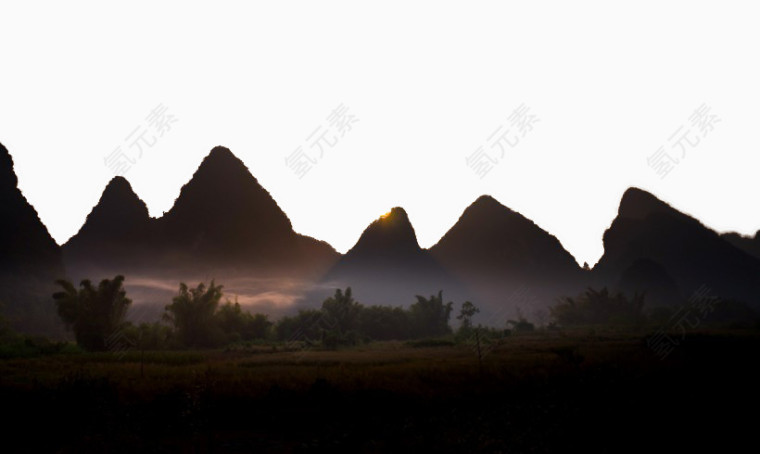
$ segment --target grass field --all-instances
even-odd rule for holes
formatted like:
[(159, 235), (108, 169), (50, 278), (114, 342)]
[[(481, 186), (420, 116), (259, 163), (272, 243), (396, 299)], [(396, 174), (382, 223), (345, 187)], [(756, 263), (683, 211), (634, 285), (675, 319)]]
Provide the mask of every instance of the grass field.
[(93, 354), (75, 352), (0, 361), (0, 401), (8, 418), (3, 425), (4, 437), (24, 452), (553, 452), (579, 449), (589, 452), (660, 452), (670, 447), (680, 452), (690, 447), (705, 448), (712, 443), (724, 450), (754, 437), (757, 426), (760, 333), (756, 331), (692, 332), (663, 360), (648, 346), (644, 334), (579, 330), (561, 332), (548, 331), (517, 335), (481, 348), (481, 361), (473, 344), (382, 342), (330, 352), (268, 343), (227, 350), (105, 353)]

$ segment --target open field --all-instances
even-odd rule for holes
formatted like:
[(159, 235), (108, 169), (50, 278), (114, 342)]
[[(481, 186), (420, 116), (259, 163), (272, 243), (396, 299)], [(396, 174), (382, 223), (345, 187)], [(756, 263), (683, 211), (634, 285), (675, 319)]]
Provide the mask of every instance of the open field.
[(753, 438), (757, 425), (760, 333), (756, 331), (692, 332), (663, 360), (647, 344), (643, 334), (581, 331), (545, 332), (511, 336), (498, 345), (483, 346), (481, 363), (472, 344), (429, 347), (399, 342), (374, 343), (337, 351), (298, 349), (283, 351), (283, 344), (261, 345), (244, 349), (189, 352), (68, 353), (0, 361), (0, 396), (5, 414), (13, 417), (3, 425), (4, 437), (17, 443), (16, 451), (95, 452), (542, 452), (575, 449), (597, 452), (662, 451), (667, 445), (679, 450), (716, 443), (723, 449)]

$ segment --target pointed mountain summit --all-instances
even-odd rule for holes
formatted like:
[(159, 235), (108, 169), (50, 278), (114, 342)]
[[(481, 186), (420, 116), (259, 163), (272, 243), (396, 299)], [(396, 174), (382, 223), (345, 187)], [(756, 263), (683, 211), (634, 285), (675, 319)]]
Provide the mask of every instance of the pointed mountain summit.
[(49, 317), (40, 317), (49, 304), (49, 297), (54, 288), (53, 281), (64, 276), (64, 271), (60, 249), (40, 220), (36, 211), (28, 202), (19, 189), (12, 158), (7, 149), (0, 143), (0, 217), (3, 221), (0, 225), (0, 302), (5, 306), (0, 309), (14, 328), (29, 332), (40, 332), (58, 324), (52, 311)]
[[(183, 186), (174, 205), (162, 220), (166, 228), (180, 235), (179, 241), (200, 231), (233, 234), (232, 241), (241, 235), (264, 234), (286, 237), (292, 229), (290, 221), (271, 196), (258, 182), (241, 160), (228, 149), (217, 145), (202, 162), (190, 181)], [(246, 228), (252, 228), (253, 232), (246, 232)]]
[(124, 177), (115, 177), (109, 183), (104, 190), (98, 203), (87, 217), (85, 223), (78, 233), (68, 243), (75, 242), (79, 236), (85, 236), (91, 232), (95, 235), (113, 234), (124, 235), (132, 232), (136, 229), (144, 227), (151, 219), (146, 205), (133, 190), (129, 182)]
[(527, 278), (533, 274), (564, 273), (572, 274), (580, 269), (572, 255), (565, 250), (557, 239), (520, 214), (503, 205), (491, 196), (481, 196), (465, 210), (453, 227), (430, 249), (431, 253), (444, 264), (454, 268), (469, 269), (479, 272), (495, 272), (506, 277), (504, 273), (515, 273)]
[(205, 266), (221, 266), (241, 268), (254, 266), (269, 269), (297, 269), (303, 265), (319, 268), (329, 266), (337, 257), (337, 252), (325, 243), (295, 233), (288, 218), (268, 192), (261, 186), (242, 161), (225, 147), (215, 147), (203, 161), (189, 182), (183, 186), (174, 205), (159, 222), (159, 236), (168, 256), (181, 261), (202, 261)]
[(373, 256), (377, 258), (407, 256), (418, 254), (421, 250), (417, 240), (415, 232), (404, 209), (396, 206), (390, 211), (371, 223), (364, 231), (354, 247), (348, 251), (347, 256)]
[[(473, 291), (482, 304), (500, 311), (506, 310), (511, 318), (518, 307), (523, 311), (541, 309), (553, 303), (558, 296), (582, 288), (582, 272), (572, 255), (567, 252), (556, 238), (519, 213), (508, 208), (492, 197), (485, 194), (467, 207), (454, 225), (429, 251), (442, 264), (462, 279)], [(515, 298), (509, 296), (518, 293), (522, 296)]]
[(364, 231), (357, 242), (338, 262), (327, 275), (324, 282), (336, 287), (344, 287), (351, 286), (359, 300), (367, 304), (388, 304), (392, 305), (409, 304), (415, 301), (415, 294), (428, 296), (442, 290), (446, 299), (462, 299), (466, 294), (464, 286), (432, 257), (428, 252), (419, 246), (414, 229), (404, 209), (397, 206), (371, 223)]
[(666, 213), (675, 214), (673, 209), (666, 203), (660, 200), (650, 193), (639, 188), (631, 187), (624, 192), (619, 205), (618, 216), (622, 218), (637, 219), (643, 219), (655, 213)]
[(594, 269), (594, 274), (602, 283), (613, 285), (621, 279), (622, 274), (640, 259), (648, 259), (658, 264), (675, 282), (684, 300), (704, 285), (710, 288), (714, 296), (737, 299), (756, 307), (760, 306), (760, 261), (728, 242), (714, 231), (706, 227), (697, 220), (679, 211), (645, 191), (631, 187), (622, 197), (618, 215), (604, 234), (604, 254)]
[(124, 177), (115, 177), (109, 183), (103, 192), (99, 201), (87, 217), (83, 227), (63, 247), (64, 259), (70, 272), (78, 278), (83, 278), (93, 272), (125, 273), (133, 269), (145, 266), (153, 235), (154, 221), (150, 216), (146, 205), (133, 190), (129, 182)]

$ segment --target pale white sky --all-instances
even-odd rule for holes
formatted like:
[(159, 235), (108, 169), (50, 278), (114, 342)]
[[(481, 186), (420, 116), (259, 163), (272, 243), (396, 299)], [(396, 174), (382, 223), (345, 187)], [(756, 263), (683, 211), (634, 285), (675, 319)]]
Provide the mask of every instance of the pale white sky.
[[(395, 205), (406, 208), (423, 247), (432, 246), (480, 194), (490, 194), (558, 237), (579, 262), (595, 263), (602, 253), (601, 235), (613, 218), (622, 192), (630, 185), (642, 187), (717, 229), (753, 233), (759, 228), (760, 85), (758, 2), (611, 2), (607, 1), (509, 2), (392, 1), (374, 2), (129, 2), (117, 7), (100, 2), (3, 2), (0, 11), (0, 141), (12, 152), (23, 191), (59, 244), (76, 233), (113, 174), (103, 160), (120, 145), (136, 162), (125, 175), (156, 217), (166, 211), (212, 146), (225, 145), (241, 158), (288, 215), (297, 231), (327, 241), (344, 253), (372, 220)], [(683, 152), (668, 139), (683, 125), (693, 143), (700, 131), (689, 116), (705, 102), (718, 122)], [(538, 121), (516, 141), (509, 117), (523, 102)], [(663, 180), (646, 162), (662, 146), (680, 161)], [(481, 180), (465, 160), (481, 146), (498, 161)], [(300, 180), (284, 161), (300, 145), (316, 163)], [(144, 119), (160, 103), (176, 120), (162, 137)], [(357, 121), (341, 136), (326, 117), (342, 103)], [(503, 156), (488, 139), (500, 126), (512, 139)], [(142, 158), (129, 142), (147, 129)], [(322, 157), (311, 145), (327, 130)]]

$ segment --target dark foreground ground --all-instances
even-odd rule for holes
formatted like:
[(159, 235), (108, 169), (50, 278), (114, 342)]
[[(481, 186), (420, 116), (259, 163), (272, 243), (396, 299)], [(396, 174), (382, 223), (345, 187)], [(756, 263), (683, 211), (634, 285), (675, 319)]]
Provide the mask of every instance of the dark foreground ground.
[(69, 354), (0, 361), (0, 400), (2, 407), (2, 452), (421, 452), (708, 452), (756, 451), (759, 434), (760, 336), (755, 332), (690, 333), (664, 360), (656, 356), (641, 334), (601, 334), (583, 330), (569, 333), (538, 333), (513, 336), (498, 346), (485, 348), (481, 366), (471, 346), (414, 346), (402, 343), (379, 343), (346, 350), (281, 352), (267, 345), (240, 351), (83, 354)]

